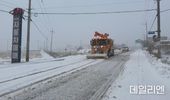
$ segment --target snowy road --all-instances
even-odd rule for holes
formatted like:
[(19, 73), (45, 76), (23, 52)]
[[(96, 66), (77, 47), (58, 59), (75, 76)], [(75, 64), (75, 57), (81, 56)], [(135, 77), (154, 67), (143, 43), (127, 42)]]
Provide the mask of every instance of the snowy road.
[[(107, 60), (97, 60), (94, 64), (94, 60), (89, 60), (83, 61), (83, 63), (87, 64), (87, 66), (82, 67), (84, 68), (77, 69), (76, 70), (78, 71), (73, 71), (68, 74), (64, 75), (62, 75), (59, 77), (53, 77), (49, 79), (44, 81), (30, 86), (26, 88), (2, 97), (3, 100), (5, 99), (24, 100), (89, 100), (92, 96), (95, 98), (94, 96), (101, 87), (107, 82), (109, 81), (107, 80), (114, 79), (114, 81), (119, 74), (122, 69), (123, 69), (122, 64), (124, 64), (124, 62), (128, 60), (128, 55), (130, 54), (122, 54), (124, 55), (119, 55), (114, 57)], [(82, 61), (79, 65), (76, 65), (76, 68), (80, 65), (81, 67)], [(67, 67), (66, 69), (70, 68), (71, 67)], [(71, 64), (72, 67), (71, 68), (74, 66), (72, 65)], [(50, 73), (54, 73), (54, 70), (53, 72)], [(89, 64), (92, 63), (91, 65)], [(26, 80), (21, 80), (24, 81)]]

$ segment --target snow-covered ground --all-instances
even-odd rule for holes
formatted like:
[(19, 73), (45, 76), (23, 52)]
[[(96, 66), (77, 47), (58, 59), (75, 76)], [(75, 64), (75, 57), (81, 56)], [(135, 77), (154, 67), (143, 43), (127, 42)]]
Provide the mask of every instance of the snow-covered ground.
[(163, 63), (168, 64), (170, 65), (170, 54), (163, 54), (161, 60)]
[[(49, 60), (54, 60), (52, 59), (54, 58), (49, 55), (43, 50), (39, 51), (34, 51), (36, 52), (32, 51), (31, 50), (30, 57), (30, 62), (34, 62), (39, 61), (37, 62)], [(0, 55), (0, 65), (3, 64), (10, 64), (11, 62), (11, 58), (8, 56), (10, 55), (4, 54), (6, 57), (2, 57), (2, 59)], [(21, 61), (22, 63), (25, 62), (25, 59), (22, 55)]]
[(170, 66), (168, 65), (162, 64), (160, 60), (158, 60), (151, 56), (146, 52), (141, 50), (137, 50), (137, 51), (131, 54), (130, 59), (126, 64), (124, 68), (125, 68), (114, 83), (112, 85), (109, 89), (106, 94), (103, 98), (103, 100), (168, 100), (170, 97)]
[[(0, 64), (0, 95), (18, 89), (36, 82), (44, 79), (55, 75), (59, 75), (66, 72), (71, 71), (69, 72), (79, 70), (88, 66), (91, 65), (101, 62), (103, 60), (91, 60), (93, 59), (87, 60), (85, 55), (77, 55), (60, 58), (58, 58), (56, 59), (49, 56), (42, 51), (40, 52), (44, 55), (42, 56), (44, 57), (35, 59), (27, 63), (9, 64), (11, 63)], [(0, 98), (1, 100), (1, 96)]]
[[(97, 96), (101, 96), (102, 95), (101, 91), (106, 91), (108, 86), (109, 86), (112, 79), (115, 80), (118, 76), (120, 72), (122, 69), (123, 65), (129, 58), (129, 53), (122, 53), (124, 54), (117, 55), (114, 57), (110, 58), (107, 60), (100, 59), (94, 60), (88, 60), (86, 59), (81, 62), (80, 63), (75, 65), (71, 65), (67, 67), (66, 66), (57, 70), (57, 69), (50, 73), (50, 74), (54, 74), (60, 72), (65, 69), (72, 69), (73, 67), (78, 68), (76, 67), (80, 66), (80, 68), (77, 70), (67, 74), (64, 74), (50, 78), (49, 79), (42, 82), (37, 83), (22, 89), (14, 93), (12, 93), (8, 95), (0, 97), (0, 100), (51, 100), (91, 100), (91, 98), (94, 100), (99, 100)], [(79, 65), (84, 62), (88, 62), (87, 66), (81, 66)], [(77, 58), (77, 56), (70, 56), (70, 58)], [(81, 55), (83, 56), (79, 56), (84, 58), (85, 56)], [(65, 57), (66, 60), (69, 57)], [(49, 73), (47, 73), (48, 77)], [(89, 62), (91, 65), (88, 64)], [(41, 75), (41, 76), (45, 77), (42, 75)], [(92, 61), (93, 63), (90, 62)], [(14, 85), (17, 86), (19, 85)]]

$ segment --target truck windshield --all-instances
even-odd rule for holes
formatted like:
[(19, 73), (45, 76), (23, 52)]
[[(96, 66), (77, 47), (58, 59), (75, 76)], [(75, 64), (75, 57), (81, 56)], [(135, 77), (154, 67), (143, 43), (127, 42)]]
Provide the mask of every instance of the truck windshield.
[(91, 45), (93, 46), (97, 46), (95, 45), (99, 46), (103, 45), (107, 45), (108, 41), (107, 43), (107, 40), (103, 40), (99, 39), (101, 40), (97, 39), (93, 39), (95, 40), (91, 40)]

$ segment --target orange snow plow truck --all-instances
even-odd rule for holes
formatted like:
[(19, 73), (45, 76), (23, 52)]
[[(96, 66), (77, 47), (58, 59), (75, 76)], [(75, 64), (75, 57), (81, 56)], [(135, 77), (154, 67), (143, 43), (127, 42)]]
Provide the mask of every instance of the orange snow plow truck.
[(105, 58), (108, 58), (112, 56), (114, 56), (114, 44), (112, 39), (108, 38), (109, 36), (110, 35), (106, 33), (104, 34), (97, 32), (95, 32), (93, 39), (90, 41), (91, 47), (90, 55), (89, 53), (87, 56), (88, 59)]

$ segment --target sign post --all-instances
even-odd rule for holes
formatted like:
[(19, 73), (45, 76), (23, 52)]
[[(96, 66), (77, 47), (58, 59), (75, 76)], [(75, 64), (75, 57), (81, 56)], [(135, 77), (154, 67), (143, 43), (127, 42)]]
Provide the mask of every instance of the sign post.
[(22, 40), (21, 42), (22, 36), (22, 20), (24, 12), (24, 10), (20, 8), (16, 8), (14, 9), (12, 15), (13, 13), (13, 29), (12, 42), (12, 46), (11, 61), (13, 63), (17, 63), (21, 62), (21, 44)]

